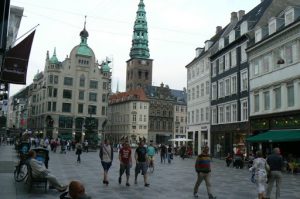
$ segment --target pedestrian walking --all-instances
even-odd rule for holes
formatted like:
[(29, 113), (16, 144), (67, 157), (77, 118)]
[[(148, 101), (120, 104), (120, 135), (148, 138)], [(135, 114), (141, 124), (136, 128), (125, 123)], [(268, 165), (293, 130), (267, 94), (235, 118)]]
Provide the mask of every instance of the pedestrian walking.
[(167, 150), (166, 146), (163, 144), (161, 144), (160, 153), (161, 159), (161, 163), (165, 163), (166, 156)]
[(108, 176), (108, 172), (111, 166), (113, 159), (113, 147), (112, 147), (107, 139), (105, 139), (103, 144), (101, 145), (100, 150), (99, 156), (101, 160), (101, 162), (104, 172), (103, 184), (109, 185)]
[(280, 191), (282, 180), (282, 169), (284, 164), (282, 156), (280, 154), (280, 149), (278, 148), (274, 148), (273, 150), (273, 154), (269, 155), (267, 158), (267, 162), (270, 167), (270, 172), (268, 180), (268, 184), (266, 194), (266, 199), (269, 199), (271, 194), (274, 182), (276, 182), (276, 199), (278, 199), (280, 196)]
[(254, 177), (257, 188), (258, 195), (258, 199), (262, 199), (264, 198), (266, 182), (267, 182), (267, 175), (268, 165), (266, 161), (262, 156), (262, 152), (261, 151), (257, 151), (256, 153), (256, 157), (258, 157), (253, 160), (253, 166), (248, 170), (255, 173)]
[(136, 149), (135, 154), (136, 165), (135, 170), (135, 184), (137, 184), (137, 177), (140, 172), (144, 177), (144, 183), (145, 187), (149, 187), (150, 184), (147, 181), (147, 171), (148, 167), (147, 158), (148, 160), (147, 153), (147, 149), (144, 145), (144, 141), (140, 141), (139, 145)]
[(171, 144), (168, 146), (167, 153), (168, 163), (170, 164), (172, 159), (173, 159), (172, 147)]
[(75, 152), (77, 156), (77, 163), (81, 163), (81, 156), (80, 158), (82, 151), (82, 147), (81, 143), (78, 142), (76, 145), (76, 152)]
[(131, 149), (127, 140), (126, 140), (122, 146), (119, 153), (120, 169), (119, 173), (119, 177), (118, 181), (120, 185), (122, 181), (122, 176), (126, 171), (126, 186), (130, 186), (129, 181), (130, 171), (131, 165), (132, 167), (132, 162)]
[(216, 197), (212, 195), (210, 179), (211, 175), (211, 165), (210, 167), (211, 158), (209, 154), (208, 155), (209, 149), (209, 147), (205, 146), (207, 147), (204, 147), (201, 154), (197, 157), (195, 165), (195, 169), (198, 175), (197, 176), (197, 180), (194, 187), (194, 197), (198, 198), (198, 190), (201, 183), (204, 180), (206, 184), (207, 192), (209, 199), (215, 199)]

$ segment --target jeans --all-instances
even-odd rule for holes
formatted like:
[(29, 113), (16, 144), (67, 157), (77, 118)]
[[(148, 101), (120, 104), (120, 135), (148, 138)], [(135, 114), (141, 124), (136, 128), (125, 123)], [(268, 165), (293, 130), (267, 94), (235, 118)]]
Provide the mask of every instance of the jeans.
[(266, 195), (267, 198), (271, 198), (270, 197), (272, 190), (274, 182), (276, 181), (276, 199), (280, 197), (280, 190), (282, 179), (282, 175), (281, 171), (271, 171), (269, 180), (268, 181), (268, 185)]

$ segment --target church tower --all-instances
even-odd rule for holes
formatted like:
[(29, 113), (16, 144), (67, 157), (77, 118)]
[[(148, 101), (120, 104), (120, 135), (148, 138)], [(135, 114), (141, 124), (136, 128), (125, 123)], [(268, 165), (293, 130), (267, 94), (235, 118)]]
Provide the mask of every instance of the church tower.
[(148, 86), (151, 86), (152, 82), (152, 64), (153, 60), (149, 58), (150, 56), (148, 45), (148, 30), (146, 16), (145, 5), (143, 1), (144, 0), (140, 0), (136, 14), (136, 19), (134, 24), (134, 28), (132, 42), (132, 46), (130, 52), (130, 58), (127, 62), (126, 85), (126, 91), (141, 87), (144, 88)]

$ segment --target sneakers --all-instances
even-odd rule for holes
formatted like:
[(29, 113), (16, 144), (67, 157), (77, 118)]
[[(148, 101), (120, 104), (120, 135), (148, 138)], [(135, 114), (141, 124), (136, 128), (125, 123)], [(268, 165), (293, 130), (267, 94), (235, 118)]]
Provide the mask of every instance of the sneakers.
[(195, 198), (198, 198), (198, 194), (196, 192), (193, 194)]
[(122, 178), (120, 176), (118, 180), (119, 184), (121, 184), (122, 180)]
[(214, 196), (211, 194), (209, 194), (209, 199), (216, 199), (216, 196)]
[(128, 183), (126, 183), (126, 186), (130, 186), (130, 184)]
[(149, 187), (151, 185), (147, 183), (146, 182), (145, 187)]

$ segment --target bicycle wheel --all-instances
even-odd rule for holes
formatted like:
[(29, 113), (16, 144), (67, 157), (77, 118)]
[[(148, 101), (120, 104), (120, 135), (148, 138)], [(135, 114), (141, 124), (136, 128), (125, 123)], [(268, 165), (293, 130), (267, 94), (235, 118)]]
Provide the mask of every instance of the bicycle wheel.
[(20, 182), (22, 181), (27, 177), (28, 173), (28, 169), (26, 164), (23, 164), (16, 166), (16, 168), (14, 172), (14, 175), (15, 181)]

